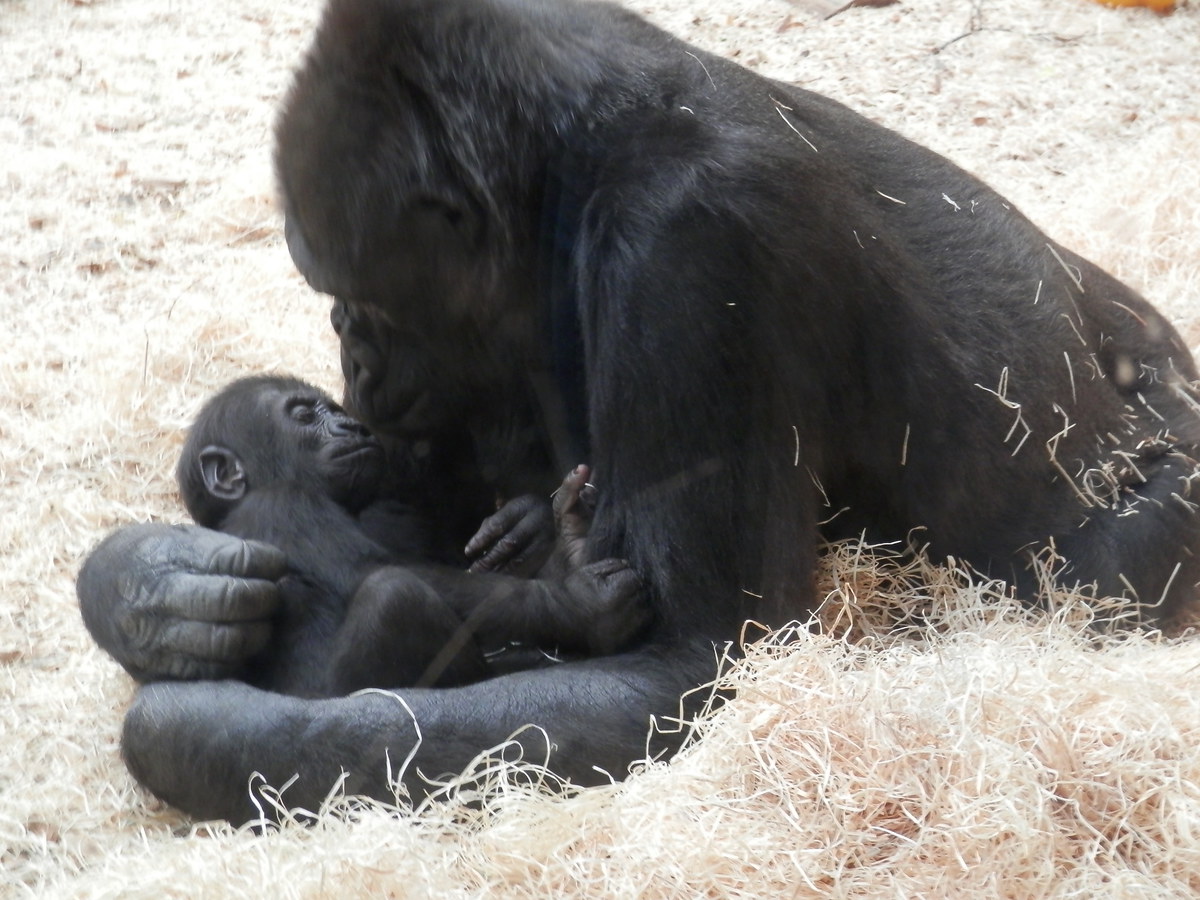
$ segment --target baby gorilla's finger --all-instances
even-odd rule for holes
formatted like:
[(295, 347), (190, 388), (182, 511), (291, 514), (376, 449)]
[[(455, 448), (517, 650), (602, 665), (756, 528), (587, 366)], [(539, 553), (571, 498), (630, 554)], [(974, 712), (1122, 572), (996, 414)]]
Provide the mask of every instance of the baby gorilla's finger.
[(577, 513), (590, 520), (594, 514), (598, 499), (598, 491), (595, 485), (590, 483), (585, 483), (579, 492)]
[(467, 557), (472, 558), (495, 546), (506, 534), (514, 529), (524, 516), (524, 512), (520, 507), (518, 501), (525, 498), (520, 499), (507, 503), (498, 511), (484, 520), (475, 534), (468, 542), (464, 550)]
[(580, 464), (565, 476), (561, 485), (555, 492), (553, 496), (553, 511), (556, 522), (574, 509), (581, 498), (581, 493), (589, 487), (594, 498), (595, 489), (587, 484), (591, 469), (585, 464)]
[(467, 571), (476, 573), (497, 571), (509, 564), (518, 563), (523, 559), (522, 548), (526, 545), (513, 534), (508, 534), (495, 543), (483, 556), (471, 563)]

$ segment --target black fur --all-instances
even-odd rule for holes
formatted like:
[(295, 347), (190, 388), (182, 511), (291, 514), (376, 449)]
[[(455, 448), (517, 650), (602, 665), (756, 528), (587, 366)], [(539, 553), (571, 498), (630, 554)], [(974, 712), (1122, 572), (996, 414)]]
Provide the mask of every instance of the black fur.
[[(529, 721), (546, 729), (554, 769), (581, 783), (616, 775), (645, 751), (649, 718), (675, 713), (680, 693), (713, 677), (717, 647), (736, 639), (745, 618), (779, 626), (812, 610), (818, 541), (848, 535), (915, 541), (1033, 591), (1030, 559), (1051, 545), (1068, 561), (1060, 579), (1123, 595), (1154, 623), (1174, 622), (1195, 594), (1199, 529), (1192, 495), (1198, 434), (1192, 360), (1171, 326), (1132, 291), (1048, 238), (976, 177), (830, 100), (762, 77), (684, 44), (611, 4), (549, 0), (332, 0), (279, 120), (277, 163), (293, 257), (314, 288), (334, 294), (349, 405), (386, 439), (419, 439), (454, 456), (437, 488), (464, 510), (554, 482), (555, 455), (585, 450), (602, 488), (587, 546), (591, 558), (626, 557), (649, 585), (657, 625), (638, 651), (448, 691), (403, 693), (424, 734), (414, 761), (423, 771), (455, 770)], [(228, 685), (150, 685), (128, 717), (124, 745), (134, 773), (160, 795), (198, 815), (244, 816), (246, 774), (301, 775), (289, 798), (312, 803), (345, 768), (353, 789), (386, 796), (383, 758), (404, 758), (415, 740), (409, 712), (381, 699), (296, 706)], [(218, 720), (254, 703), (255, 720), (235, 719), (227, 738), (194, 744)], [(297, 730), (321, 735), (301, 749), (277, 749)], [(192, 747), (186, 769), (171, 761), (179, 747)], [(414, 793), (425, 789), (410, 770), (403, 781)]]
[[(560, 650), (582, 652), (597, 643), (625, 641), (641, 621), (622, 605), (605, 615), (595, 605), (614, 602), (614, 593), (571, 592), (555, 583), (503, 577), (476, 578), (422, 561), (421, 517), (412, 508), (393, 503), (374, 504), (384, 474), (382, 445), (320, 390), (291, 377), (260, 376), (237, 380), (208, 401), (193, 424), (176, 469), (182, 497), (197, 524), (280, 549), (288, 560), (288, 570), (279, 582), (280, 607), (275, 614), (272, 643), (248, 661), (242, 680), (267, 690), (307, 697), (340, 696), (362, 688), (464, 684), (511, 670), (515, 659), (534, 665)], [(541, 516), (531, 503), (514, 502), (518, 514), (497, 515), (496, 543), (518, 540), (528, 518), (537, 529)], [(578, 589), (574, 565), (547, 552), (534, 563), (535, 569), (553, 561), (552, 574)], [(627, 572), (611, 561), (603, 568), (605, 583), (627, 583)], [(578, 491), (580, 480), (569, 475), (561, 491)], [(560, 511), (560, 527), (573, 525)], [(615, 621), (619, 629), (605, 630), (606, 620)]]

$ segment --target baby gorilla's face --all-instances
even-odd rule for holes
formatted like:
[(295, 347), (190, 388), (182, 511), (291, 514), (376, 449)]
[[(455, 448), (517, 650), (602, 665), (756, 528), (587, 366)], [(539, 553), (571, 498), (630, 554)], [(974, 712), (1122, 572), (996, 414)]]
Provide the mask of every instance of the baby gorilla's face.
[(327, 395), (313, 388), (293, 387), (287, 390), (270, 389), (260, 399), (276, 434), (276, 441), (263, 440), (259, 450), (269, 452), (274, 442), (273, 460), (264, 460), (279, 478), (300, 481), (321, 489), (337, 502), (352, 511), (357, 511), (374, 499), (383, 476), (385, 460), (382, 446), (366, 427), (350, 416)]

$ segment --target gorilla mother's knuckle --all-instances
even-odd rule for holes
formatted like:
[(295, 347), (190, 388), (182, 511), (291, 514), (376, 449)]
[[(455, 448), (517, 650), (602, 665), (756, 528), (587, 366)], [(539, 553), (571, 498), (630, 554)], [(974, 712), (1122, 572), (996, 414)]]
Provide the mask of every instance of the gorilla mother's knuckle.
[(270, 625), (264, 622), (229, 624), (217, 624), (184, 620), (172, 620), (163, 630), (160, 654), (164, 670), (169, 672), (170, 677), (183, 678), (210, 677), (227, 674), (265, 646), (270, 636)]
[(119, 636), (122, 652), (119, 661), (140, 681), (151, 680), (162, 677), (171, 677), (169, 658), (165, 660), (162, 646), (164, 623), (160, 617), (145, 614), (129, 607), (120, 607), (115, 612), (113, 621)]
[(264, 543), (246, 540), (197, 525), (182, 524), (171, 526), (156, 526), (144, 529), (130, 553), (129, 568), (142, 572), (148, 578), (183, 571), (268, 578), (279, 578), (286, 568), (286, 559), (280, 550)]
[(180, 582), (190, 576), (212, 572), (220, 573), (232, 563), (237, 568), (244, 568), (244, 562), (229, 559), (228, 554), (244, 554), (248, 552), (242, 541), (196, 526), (181, 525), (145, 529), (130, 548), (125, 565), (117, 570), (116, 582), (118, 591), (131, 606), (151, 611), (174, 604), (181, 590)]
[(212, 533), (197, 542), (195, 546), (197, 553), (196, 565), (199, 570), (215, 574), (236, 575), (244, 574), (250, 565), (252, 557), (251, 548), (245, 541), (216, 533)]
[(197, 549), (205, 554), (198, 564), (205, 571), (227, 575), (251, 578), (276, 579), (283, 576), (287, 565), (285, 555), (275, 547), (258, 541), (246, 540), (208, 531), (208, 539), (198, 544)]
[(234, 674), (234, 666), (182, 655), (162, 653), (158, 657), (153, 672), (153, 681), (183, 681), (216, 679)]
[(271, 635), (271, 626), (265, 622), (253, 622), (234, 625), (223, 625), (213, 626), (210, 632), (209, 651), (205, 658), (222, 661), (239, 661), (244, 660), (257, 653), (267, 645)]

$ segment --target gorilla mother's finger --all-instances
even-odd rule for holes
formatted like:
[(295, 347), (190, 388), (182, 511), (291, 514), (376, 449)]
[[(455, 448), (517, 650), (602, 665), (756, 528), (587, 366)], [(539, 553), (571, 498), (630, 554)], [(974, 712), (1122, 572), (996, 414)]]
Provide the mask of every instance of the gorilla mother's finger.
[(240, 664), (264, 648), (271, 636), (272, 631), (270, 622), (264, 621), (229, 624), (219, 624), (182, 620), (176, 620), (164, 626), (160, 634), (159, 647), (172, 656), (177, 656), (203, 663), (213, 663), (225, 666)]
[(170, 573), (154, 587), (154, 592), (161, 594), (156, 604), (163, 614), (188, 620), (209, 623), (235, 623), (265, 620), (273, 614), (279, 603), (278, 589), (274, 581), (233, 577), (225, 575), (201, 574), (186, 571)]
[(215, 575), (226, 575), (252, 579), (278, 580), (285, 574), (287, 567), (286, 557), (280, 550), (268, 544), (252, 540), (244, 540), (224, 533), (196, 527), (192, 543), (188, 546), (187, 560), (179, 560), (191, 564), (197, 571)]

